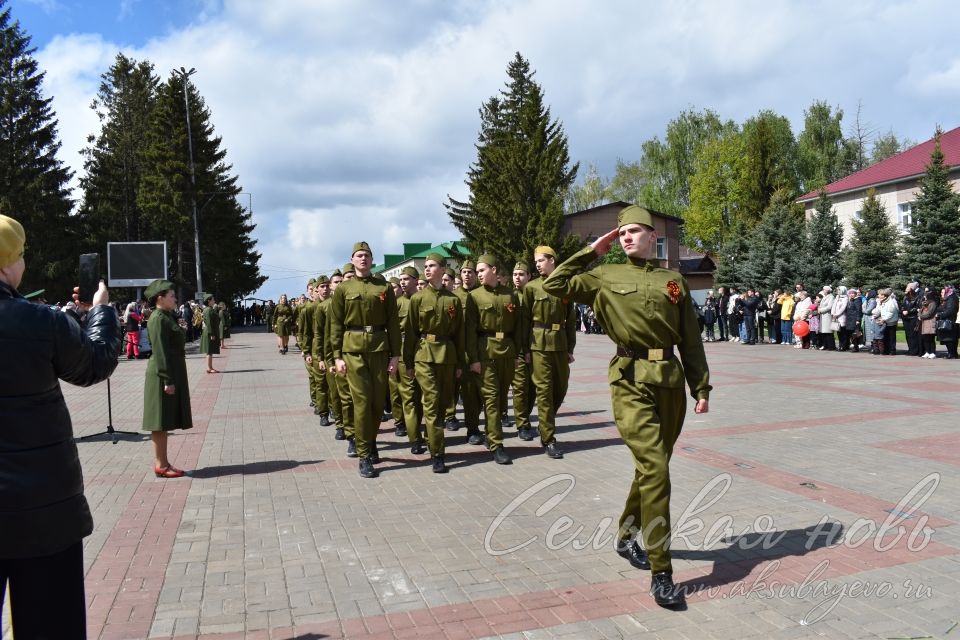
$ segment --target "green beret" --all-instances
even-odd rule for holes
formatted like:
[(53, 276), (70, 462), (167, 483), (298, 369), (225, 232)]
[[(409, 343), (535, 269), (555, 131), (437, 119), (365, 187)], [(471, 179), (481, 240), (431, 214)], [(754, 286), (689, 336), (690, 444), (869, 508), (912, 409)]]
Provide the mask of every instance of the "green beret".
[(494, 255), (489, 253), (485, 253), (480, 256), (477, 260), (477, 264), (484, 263), (490, 266), (496, 267), (499, 263), (498, 258)]
[(158, 279), (150, 283), (144, 291), (144, 295), (147, 300), (159, 295), (163, 294), (167, 291), (175, 288), (174, 284), (170, 281), (162, 279)]
[(321, 275), (316, 278), (315, 285), (319, 285), (328, 284), (330, 280), (327, 276), (323, 275)]
[(351, 256), (355, 255), (358, 251), (364, 251), (369, 252), (372, 256), (372, 251), (369, 245), (366, 241), (359, 241), (354, 244), (352, 249)]
[(460, 267), (460, 271), (467, 270), (476, 270), (476, 264), (471, 260), (467, 259), (462, 262)]
[(344, 275), (348, 272), (355, 272), (355, 268), (353, 264), (349, 262), (343, 266), (342, 271)]
[(530, 270), (526, 262), (519, 261), (514, 265), (513, 271), (523, 271), (530, 274)]
[(618, 216), (618, 228), (630, 224), (641, 224), (652, 228), (654, 227), (652, 214), (648, 210), (637, 205), (632, 205), (622, 209)]
[(342, 273), (340, 269), (335, 269), (333, 273), (331, 274), (331, 278), (339, 276), (342, 277)]
[(449, 278), (454, 279), (457, 277), (456, 273), (453, 269), (449, 267), (445, 269), (444, 274), (449, 277)]
[(427, 255), (425, 260), (431, 260), (437, 263), (441, 267), (446, 267), (447, 263), (445, 258), (439, 254), (434, 252)]
[(415, 267), (411, 266), (407, 266), (402, 269), (401, 272), (402, 275), (405, 275), (415, 279), (419, 279), (420, 275), (418, 271)]
[(395, 277), (391, 277), (389, 280), (390, 284), (397, 285), (401, 284), (399, 278)]

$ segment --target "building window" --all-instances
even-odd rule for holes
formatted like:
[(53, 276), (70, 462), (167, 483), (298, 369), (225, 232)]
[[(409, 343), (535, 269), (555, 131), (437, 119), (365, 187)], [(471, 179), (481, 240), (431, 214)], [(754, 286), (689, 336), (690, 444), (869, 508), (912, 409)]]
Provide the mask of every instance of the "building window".
[(857, 221), (862, 221), (863, 219), (863, 213), (862, 209), (858, 210), (854, 213), (853, 219)]
[(905, 231), (909, 229), (912, 223), (912, 202), (898, 203), (898, 228), (903, 231)]
[(667, 249), (666, 238), (657, 238), (656, 255), (657, 260), (667, 260)]

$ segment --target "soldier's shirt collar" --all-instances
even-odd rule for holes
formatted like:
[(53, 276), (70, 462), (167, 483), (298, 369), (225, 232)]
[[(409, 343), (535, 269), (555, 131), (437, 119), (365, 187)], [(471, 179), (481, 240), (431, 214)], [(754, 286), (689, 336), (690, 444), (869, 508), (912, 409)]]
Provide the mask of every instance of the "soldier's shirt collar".
[(629, 262), (634, 266), (641, 268), (648, 271), (659, 268), (659, 261), (656, 259), (637, 259), (628, 257)]

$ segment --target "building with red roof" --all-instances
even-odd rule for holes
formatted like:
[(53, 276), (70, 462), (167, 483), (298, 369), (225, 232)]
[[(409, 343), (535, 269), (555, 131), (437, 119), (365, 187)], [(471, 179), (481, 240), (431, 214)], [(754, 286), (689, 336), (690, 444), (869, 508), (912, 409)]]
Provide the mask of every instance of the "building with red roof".
[[(888, 215), (901, 231), (905, 232), (911, 221), (912, 206), (916, 199), (919, 188), (919, 180), (923, 175), (930, 160), (935, 144), (933, 138), (826, 186), (825, 190), (831, 197), (839, 221), (843, 224), (845, 242), (849, 241), (853, 234), (852, 221), (859, 218), (867, 190), (874, 188)], [(941, 134), (941, 147), (952, 187), (955, 192), (960, 192), (960, 126)], [(813, 191), (804, 195), (797, 200), (804, 205), (807, 217), (813, 216), (818, 192)]]

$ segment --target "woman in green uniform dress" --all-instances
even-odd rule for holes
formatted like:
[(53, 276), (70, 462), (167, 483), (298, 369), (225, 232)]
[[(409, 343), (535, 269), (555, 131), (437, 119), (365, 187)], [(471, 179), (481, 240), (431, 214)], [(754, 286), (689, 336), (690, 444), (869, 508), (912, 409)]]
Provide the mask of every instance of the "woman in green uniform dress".
[(184, 471), (174, 467), (170, 462), (167, 455), (168, 430), (193, 428), (188, 378), (185, 361), (185, 333), (174, 317), (177, 301), (172, 282), (157, 279), (147, 287), (145, 294), (151, 306), (156, 309), (147, 323), (148, 336), (153, 350), (146, 369), (144, 388), (143, 430), (151, 432), (155, 458), (154, 467), (155, 476), (163, 478), (177, 478), (184, 475)]
[(220, 372), (213, 367), (213, 355), (218, 355), (220, 351), (221, 324), (219, 311), (215, 306), (216, 302), (212, 294), (207, 294), (204, 300), (204, 305), (202, 327), (199, 349), (201, 354), (206, 354), (207, 358), (207, 373), (217, 373)]
[(282, 294), (273, 312), (274, 331), (277, 336), (278, 349), (280, 354), (286, 354), (288, 350), (288, 346), (289, 336), (292, 328), (293, 314), (287, 298), (286, 294)]
[(221, 348), (227, 348), (225, 340), (230, 337), (230, 315), (224, 302), (221, 301), (218, 305), (220, 324), (220, 332), (219, 330), (220, 344)]

